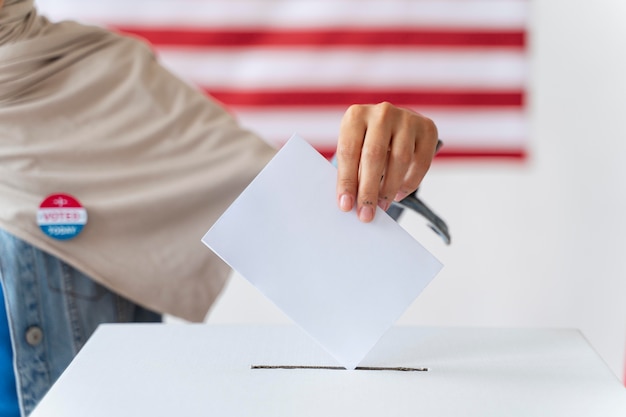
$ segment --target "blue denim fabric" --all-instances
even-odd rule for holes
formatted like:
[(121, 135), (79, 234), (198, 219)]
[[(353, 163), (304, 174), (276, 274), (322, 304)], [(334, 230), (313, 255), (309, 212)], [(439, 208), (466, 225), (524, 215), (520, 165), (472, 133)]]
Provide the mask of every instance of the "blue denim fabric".
[(28, 415), (82, 347), (99, 324), (117, 322), (157, 322), (162, 320), (160, 315), (137, 305), (103, 287), (79, 271), (55, 257), (0, 229), (0, 277), (4, 290), (16, 370), (19, 402), (23, 417)]
[(2, 285), (0, 285), (0, 416), (5, 417), (20, 417), (20, 412), (17, 397), (16, 387), (13, 366), (13, 352), (5, 307)]

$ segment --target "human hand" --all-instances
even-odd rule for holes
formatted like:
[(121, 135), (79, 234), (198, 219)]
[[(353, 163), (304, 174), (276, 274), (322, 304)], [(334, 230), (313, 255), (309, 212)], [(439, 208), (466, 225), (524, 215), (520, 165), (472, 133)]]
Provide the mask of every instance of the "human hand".
[(417, 189), (430, 166), (436, 151), (438, 132), (434, 122), (418, 113), (385, 102), (374, 105), (351, 105), (342, 118), (336, 154), (338, 171), (337, 188), (337, 199), (340, 210), (351, 211), (356, 203), (358, 218), (365, 223), (373, 220), (377, 205), (386, 211), (393, 201), (399, 201)]

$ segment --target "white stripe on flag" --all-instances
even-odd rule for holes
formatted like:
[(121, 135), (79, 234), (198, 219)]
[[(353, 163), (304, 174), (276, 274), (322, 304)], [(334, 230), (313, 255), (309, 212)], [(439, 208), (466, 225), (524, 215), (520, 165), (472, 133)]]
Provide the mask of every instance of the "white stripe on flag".
[(257, 89), (300, 87), (337, 87), (366, 86), (370, 88), (382, 87), (475, 88), (479, 85), (481, 89), (523, 89), (526, 81), (526, 58), (522, 50), (500, 49), (471, 49), (445, 50), (393, 48), (378, 49), (330, 48), (321, 49), (307, 48), (266, 48), (229, 50), (225, 48), (204, 49), (160, 47), (158, 53), (164, 64), (182, 78), (205, 87), (216, 86), (220, 88)]
[[(440, 136), (446, 145), (463, 148), (488, 148), (497, 142), (498, 148), (515, 150), (523, 147), (528, 133), (525, 114), (520, 109), (485, 109), (481, 110), (467, 109), (448, 109), (444, 111), (426, 108), (419, 111), (436, 120)], [(335, 146), (340, 123), (345, 108), (319, 110), (315, 109), (295, 110), (288, 108), (278, 108), (269, 110), (245, 109), (235, 108), (236, 115), (242, 125), (258, 133), (272, 143), (280, 146), (294, 133), (298, 133), (302, 136), (315, 139), (317, 146), (327, 151)]]
[(211, 26), (220, 27), (261, 26), (290, 27), (294, 28), (328, 26), (348, 26), (393, 27), (402, 26), (484, 28), (523, 28), (527, 24), (528, 0), (317, 0), (204, 0), (118, 0), (96, 1), (74, 0), (37, 0), (37, 7), (53, 19), (75, 18), (89, 23), (122, 25), (127, 24), (142, 26), (177, 25)]

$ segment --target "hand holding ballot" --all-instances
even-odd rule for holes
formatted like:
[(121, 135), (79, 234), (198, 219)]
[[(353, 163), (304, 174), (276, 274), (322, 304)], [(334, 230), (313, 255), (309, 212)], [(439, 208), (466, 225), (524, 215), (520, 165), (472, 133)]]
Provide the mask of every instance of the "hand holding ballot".
[(336, 208), (333, 186), (336, 182), (337, 170), (304, 139), (295, 134), (213, 225), (202, 240), (211, 250), (259, 290), (281, 310), (330, 353), (347, 369), (354, 369), (379, 339), (402, 314), (441, 269), (442, 264), (389, 216), (379, 215), (366, 225), (350, 213), (342, 212)]
[(351, 211), (355, 205), (359, 219), (364, 222), (370, 222), (374, 217), (377, 205), (386, 211), (393, 201), (399, 201), (417, 189), (429, 168), (436, 151), (438, 136), (437, 126), (430, 119), (410, 110), (400, 108), (385, 102), (374, 105), (352, 105), (344, 114), (340, 128), (336, 157), (338, 165), (337, 198), (339, 207), (344, 211)]

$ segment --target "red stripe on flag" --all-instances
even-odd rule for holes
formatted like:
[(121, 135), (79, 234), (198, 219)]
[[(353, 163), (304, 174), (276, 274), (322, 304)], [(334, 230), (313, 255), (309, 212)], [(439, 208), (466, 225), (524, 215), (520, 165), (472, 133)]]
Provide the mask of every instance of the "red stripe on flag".
[(495, 159), (524, 160), (528, 157), (526, 151), (522, 149), (495, 149), (497, 148), (481, 149), (477, 148), (475, 149), (469, 148), (465, 149), (457, 148), (452, 148), (448, 149), (443, 149), (437, 154), (436, 159), (466, 159), (464, 158), (478, 159), (482, 158), (489, 159)]
[[(520, 149), (472, 148), (451, 148), (447, 149), (444, 147), (437, 155), (435, 160), (451, 160), (471, 158), (472, 159), (485, 159), (494, 160), (498, 159), (515, 160), (521, 161), (526, 159), (528, 155), (524, 149), (518, 148)], [(316, 147), (318, 152), (326, 158), (331, 159), (334, 155), (337, 149), (330, 147), (320, 147)]]
[(261, 107), (272, 106), (348, 106), (355, 103), (376, 103), (388, 101), (397, 105), (410, 106), (499, 106), (522, 107), (524, 95), (523, 91), (401, 91), (390, 91), (346, 90), (342, 91), (330, 90), (326, 91), (312, 90), (264, 91), (248, 91), (220, 90), (213, 88), (204, 88), (205, 92), (228, 106), (257, 106)]
[(524, 30), (496, 31), (462, 30), (375, 29), (330, 29), (308, 30), (246, 29), (231, 30), (220, 29), (160, 27), (156, 29), (141, 27), (115, 26), (115, 30), (143, 38), (155, 46), (231, 47), (272, 46), (369, 46), (384, 46), (407, 47), (423, 46), (446, 47), (480, 46), (485, 47), (508, 47), (523, 48), (525, 44), (525, 34)]

